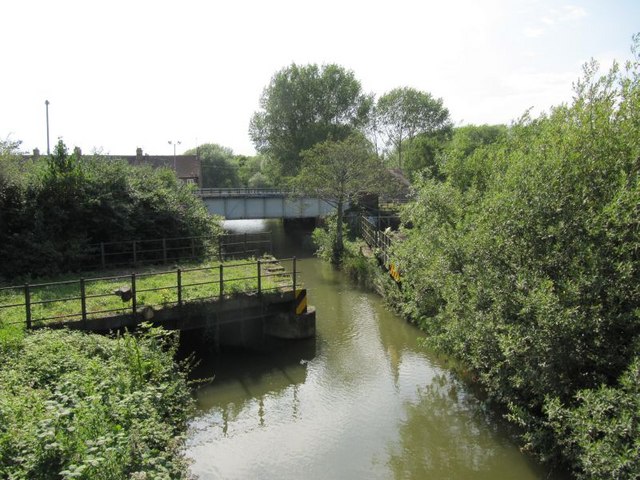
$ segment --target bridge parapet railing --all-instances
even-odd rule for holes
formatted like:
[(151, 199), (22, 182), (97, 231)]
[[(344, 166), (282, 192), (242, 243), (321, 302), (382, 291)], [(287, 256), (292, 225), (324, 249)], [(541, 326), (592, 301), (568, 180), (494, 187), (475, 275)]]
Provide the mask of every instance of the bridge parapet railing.
[(19, 285), (0, 288), (0, 327), (25, 325), (27, 329), (73, 323), (80, 326), (92, 319), (144, 314), (145, 309), (161, 308), (199, 301), (221, 301), (230, 296), (241, 294), (262, 294), (272, 292), (295, 292), (300, 286), (296, 257), (284, 259), (259, 259), (254, 262), (223, 264), (210, 266), (138, 273), (92, 278), (82, 278), (58, 282)]
[(240, 188), (204, 188), (196, 190), (196, 194), (204, 198), (211, 197), (209, 198), (232, 197), (285, 197), (294, 195), (294, 192), (290, 190), (280, 189), (269, 189), (261, 188), (263, 189)]

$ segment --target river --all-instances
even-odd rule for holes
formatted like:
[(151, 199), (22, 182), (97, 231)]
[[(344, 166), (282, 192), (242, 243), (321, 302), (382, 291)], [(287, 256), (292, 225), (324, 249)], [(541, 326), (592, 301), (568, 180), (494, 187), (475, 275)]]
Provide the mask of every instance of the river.
[(285, 235), (280, 222), (240, 221), (227, 223), (227, 228), (236, 231), (273, 231), (275, 253), (280, 256), (296, 255), (310, 304), (317, 307), (317, 338), (310, 341), (294, 342), (277, 352), (226, 351), (200, 366), (199, 373), (216, 377), (197, 391), (198, 412), (190, 424), (186, 455), (193, 460), (191, 471), (201, 479), (558, 479), (519, 451), (503, 426), (447, 368), (444, 361), (419, 345), (421, 332), (390, 312), (377, 295), (354, 287), (341, 273), (313, 257), (308, 235)]

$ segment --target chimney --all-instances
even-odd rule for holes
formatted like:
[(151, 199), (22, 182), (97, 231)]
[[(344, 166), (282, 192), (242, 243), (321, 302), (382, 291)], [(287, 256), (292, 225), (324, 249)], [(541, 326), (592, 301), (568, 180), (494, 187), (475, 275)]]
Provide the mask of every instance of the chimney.
[(76, 146), (75, 148), (74, 146), (74, 153), (77, 159), (80, 159), (82, 155), (81, 148)]
[(136, 162), (139, 163), (142, 161), (143, 151), (141, 147), (137, 147), (136, 152)]
[(38, 148), (37, 147), (33, 149), (33, 157), (34, 159), (38, 159), (40, 155), (40, 152)]

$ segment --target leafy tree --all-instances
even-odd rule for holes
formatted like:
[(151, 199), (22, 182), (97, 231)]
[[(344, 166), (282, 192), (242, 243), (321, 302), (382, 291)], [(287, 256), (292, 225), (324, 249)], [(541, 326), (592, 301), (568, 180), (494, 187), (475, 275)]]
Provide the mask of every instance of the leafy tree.
[(331, 202), (335, 202), (337, 211), (336, 220), (336, 232), (333, 248), (333, 263), (340, 263), (344, 249), (343, 233), (344, 211), (346, 205), (357, 201), (361, 196), (379, 191), (383, 188), (383, 168), (378, 158), (374, 155), (372, 145), (361, 134), (355, 134), (341, 141), (326, 141), (318, 144), (303, 153), (303, 164), (297, 180), (300, 190)]
[(397, 155), (399, 168), (403, 168), (403, 147), (407, 140), (410, 144), (418, 134), (433, 133), (451, 128), (449, 112), (443, 105), (442, 99), (435, 99), (428, 93), (419, 91), (408, 87), (392, 89), (378, 99), (376, 107), (378, 127), (387, 139), (387, 143), (394, 148)]
[(237, 166), (234, 162), (234, 155), (232, 149), (217, 144), (209, 143), (201, 145), (194, 149), (186, 150), (185, 155), (198, 155), (201, 160), (202, 174), (202, 186), (205, 188), (228, 188), (239, 187), (241, 184), (238, 173)]
[(96, 157), (83, 157), (81, 162), (75, 154), (69, 155), (66, 147), (60, 140), (51, 157), (27, 163), (15, 156), (9, 163), (19, 165), (20, 181), (12, 174), (6, 182), (0, 181), (0, 276), (8, 278), (26, 274), (39, 275), (52, 274), (79, 269), (86, 257), (87, 246), (94, 243), (191, 236), (216, 236), (220, 231), (220, 226), (208, 213), (202, 202), (193, 195), (191, 187), (179, 181), (170, 169), (153, 169), (149, 166), (131, 166), (123, 161), (109, 161)]
[[(558, 453), (583, 478), (638, 478), (637, 449), (638, 404), (635, 400), (640, 340), (640, 73), (639, 50), (624, 72), (616, 65), (606, 74), (599, 77), (596, 63), (587, 64), (572, 104), (560, 106), (535, 120), (525, 115), (504, 134), (498, 130), (478, 139), (466, 133), (486, 133), (485, 128), (464, 130), (451, 151), (459, 150), (459, 162), (444, 161), (445, 181), (425, 177), (417, 184), (415, 201), (406, 207), (403, 219), (414, 227), (403, 232), (407, 240), (395, 246), (395, 261), (402, 269), (403, 286), (398, 304), (429, 333), (430, 344), (464, 361), (490, 396), (508, 409), (508, 418), (524, 429), (524, 447), (547, 459), (558, 459)], [(610, 403), (617, 394), (621, 400)]]
[(301, 161), (301, 152), (329, 139), (339, 141), (348, 137), (353, 131), (366, 124), (372, 101), (370, 97), (362, 93), (361, 85), (352, 72), (334, 64), (319, 66), (314, 64), (301, 66), (293, 64), (275, 73), (260, 100), (260, 110), (255, 113), (251, 121), (249, 131), (251, 138), (259, 152), (272, 158), (277, 163), (279, 176), (293, 176), (298, 172)]

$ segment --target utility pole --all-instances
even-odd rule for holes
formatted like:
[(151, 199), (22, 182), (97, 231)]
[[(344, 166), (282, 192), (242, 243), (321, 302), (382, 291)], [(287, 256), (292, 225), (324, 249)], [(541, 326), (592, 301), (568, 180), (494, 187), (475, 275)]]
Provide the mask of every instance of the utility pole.
[(45, 100), (46, 112), (46, 123), (47, 143), (47, 155), (50, 155), (50, 151), (49, 132), (49, 115), (48, 111), (49, 103), (51, 103), (47, 100)]
[(173, 165), (177, 177), (177, 171), (176, 152), (176, 146), (182, 143), (178, 139), (177, 141), (173, 141), (169, 140), (168, 143), (168, 144), (173, 145), (173, 152), (174, 160)]

